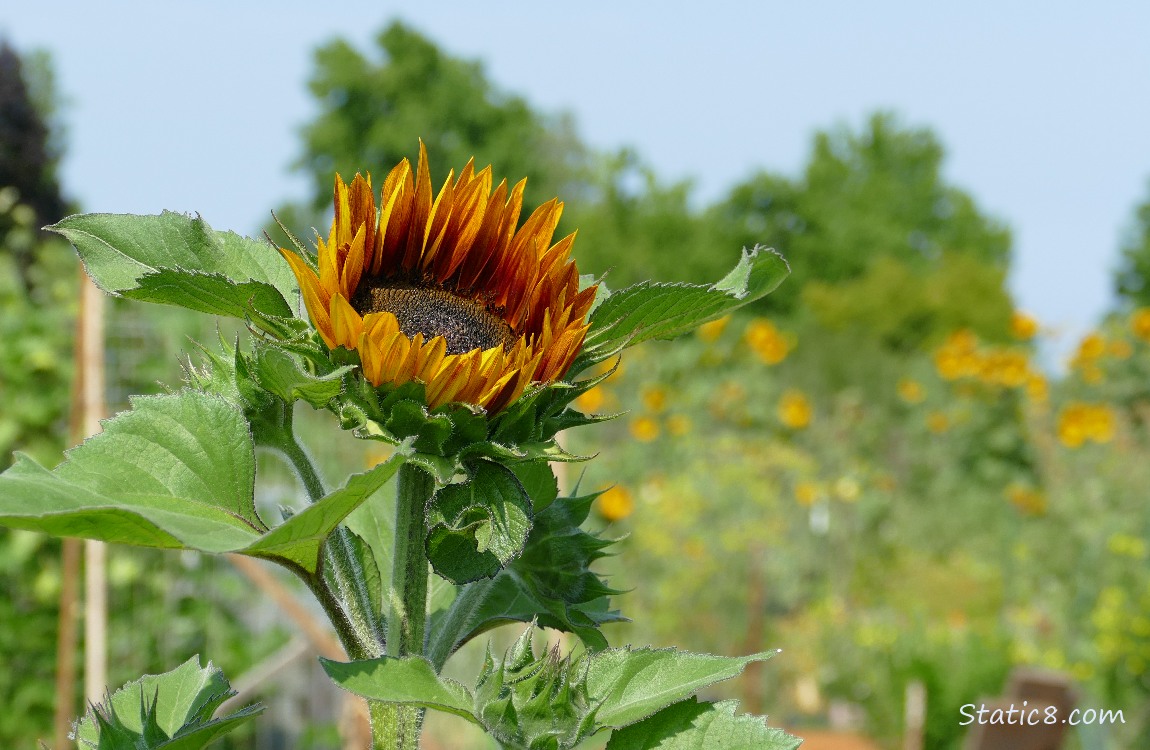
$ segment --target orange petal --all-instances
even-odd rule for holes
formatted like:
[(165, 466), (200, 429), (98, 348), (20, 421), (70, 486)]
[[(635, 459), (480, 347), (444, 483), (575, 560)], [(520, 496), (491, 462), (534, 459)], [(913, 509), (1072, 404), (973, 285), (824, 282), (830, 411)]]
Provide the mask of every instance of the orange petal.
[(332, 298), (330, 308), (331, 317), (332, 337), (336, 346), (343, 346), (348, 349), (354, 349), (363, 330), (363, 321), (361, 317), (341, 294), (336, 293)]
[(387, 338), (381, 347), (383, 351), (381, 366), (381, 376), (385, 382), (401, 385), (408, 382), (410, 378), (404, 377), (401, 367), (407, 356), (411, 346), (410, 341), (405, 335), (400, 332)]
[(418, 267), (431, 209), (432, 191), (425, 144), (420, 139), (420, 153), (416, 176), (414, 204), (407, 235), (406, 251), (403, 257), (402, 268), (407, 271)]
[(424, 383), (430, 383), (439, 373), (446, 357), (446, 339), (442, 336), (436, 336), (424, 345), (419, 354), (419, 359), (416, 370), (416, 377)]
[(365, 258), (366, 224), (361, 224), (350, 245), (349, 250), (343, 264), (340, 285), (340, 290), (347, 299), (353, 298), (357, 289), (364, 268)]
[(431, 209), (423, 242), (424, 247), (420, 261), (420, 268), (425, 271), (429, 269), (446, 236), (450, 218), (455, 206), (455, 189), (453, 181), (454, 173), (451, 171)]
[(364, 229), (365, 240), (364, 257), (360, 267), (365, 268), (370, 267), (375, 251), (376, 224), (377, 212), (369, 174), (365, 177), (357, 173), (350, 188), (351, 219), (350, 223), (352, 232), (358, 232), (362, 225)]
[(389, 174), (385, 181), (381, 194), (383, 209), (379, 220), (381, 251), (374, 260), (371, 274), (378, 275), (382, 269), (397, 268), (405, 250), (407, 233), (407, 224), (411, 208), (413, 192), (410, 162), (405, 157)]
[(330, 243), (337, 246), (349, 241), (351, 237), (351, 211), (348, 187), (337, 173), (334, 191), (334, 203), (335, 209), (332, 232)]

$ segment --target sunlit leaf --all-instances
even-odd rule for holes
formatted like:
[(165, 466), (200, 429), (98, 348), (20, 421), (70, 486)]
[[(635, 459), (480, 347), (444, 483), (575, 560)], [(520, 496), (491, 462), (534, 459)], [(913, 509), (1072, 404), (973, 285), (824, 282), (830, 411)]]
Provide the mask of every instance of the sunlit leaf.
[(572, 373), (610, 357), (622, 349), (653, 338), (668, 339), (684, 334), (711, 320), (718, 318), (773, 291), (789, 274), (789, 267), (780, 254), (773, 250), (757, 246), (750, 250), (744, 250), (740, 261), (730, 273), (713, 285), (643, 282), (612, 293), (597, 306), (591, 317), (583, 352), (572, 367)]
[(63, 235), (75, 246), (90, 276), (105, 291), (147, 301), (176, 305), (203, 312), (240, 317), (253, 313), (282, 318), (292, 315), (289, 302), (296, 300), (297, 287), (293, 274), (276, 249), (263, 242), (211, 229), (202, 218), (166, 211), (159, 215), (83, 214), (68, 217), (48, 228)]
[(259, 706), (250, 706), (228, 716), (212, 719), (213, 714), (226, 700), (235, 694), (221, 671), (211, 665), (201, 668), (198, 655), (172, 671), (159, 675), (145, 676), (122, 687), (100, 704), (92, 707), (75, 725), (75, 736), (81, 748), (97, 750), (200, 750), (241, 724), (257, 716), (264, 709)]
[(796, 750), (803, 741), (777, 728), (768, 727), (763, 718), (749, 715), (735, 716), (736, 701), (725, 701), (714, 703), (700, 702), (693, 697), (668, 707), (642, 721), (614, 732), (605, 750)]

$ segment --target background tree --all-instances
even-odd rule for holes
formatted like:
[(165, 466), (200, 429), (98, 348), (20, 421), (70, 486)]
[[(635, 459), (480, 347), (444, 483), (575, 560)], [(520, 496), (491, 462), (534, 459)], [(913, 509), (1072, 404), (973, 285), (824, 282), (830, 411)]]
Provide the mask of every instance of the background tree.
[[(67, 205), (61, 194), (56, 174), (60, 143), (58, 138), (53, 137), (49, 122), (57, 110), (52, 71), (45, 54), (34, 54), (29, 57), (31, 64), (26, 66), (7, 40), (0, 42), (0, 187), (15, 189), (18, 202), (32, 212), (31, 223), (37, 227), (56, 222), (67, 213)], [(15, 258), (15, 269), (26, 288), (29, 284), (28, 271), (33, 260), (31, 247), (21, 243), (4, 243), (4, 249)], [(6, 210), (0, 217), (0, 237), (23, 223)], [(11, 192), (7, 201), (13, 202)]]
[[(981, 213), (971, 195), (945, 182), (940, 171), (945, 151), (929, 129), (901, 127), (893, 114), (877, 112), (858, 133), (842, 126), (815, 134), (811, 156), (802, 177), (796, 181), (764, 171), (734, 188), (710, 213), (727, 245), (745, 245), (760, 242), (784, 249), (793, 271), (786, 287), (764, 304), (770, 309), (792, 312), (800, 305), (803, 290), (811, 281), (833, 286), (858, 280), (870, 274), (886, 274), (891, 266), (875, 269), (877, 259), (890, 258), (914, 277), (939, 270), (951, 255), (974, 260), (987, 276), (978, 285), (981, 290), (998, 285), (996, 305), (1003, 309), (1009, 300), (1001, 283), (1009, 260), (1010, 234), (1001, 223)], [(874, 278), (868, 284), (873, 287), (881, 282)], [(884, 297), (899, 291), (886, 289)]]
[(540, 113), (521, 97), (502, 92), (486, 76), (481, 63), (452, 57), (425, 37), (399, 22), (390, 23), (377, 37), (376, 57), (367, 56), (342, 39), (317, 49), (310, 87), (320, 106), (320, 115), (303, 129), (304, 153), (295, 166), (311, 176), (312, 194), (308, 205), (284, 207), (279, 217), (295, 231), (308, 226), (326, 229), (332, 174), (387, 170), (404, 157), (417, 157), (417, 135), (427, 144), (436, 189), (450, 168), (459, 169), (474, 155), (477, 165), (497, 164), (496, 179), (528, 177), (524, 206), (533, 207), (557, 196), (567, 204), (560, 232), (580, 231), (576, 252), (583, 271), (599, 274), (610, 270), (610, 284), (627, 284), (645, 278), (709, 280), (728, 268), (738, 247), (715, 253), (714, 263), (705, 262), (710, 229), (690, 207), (690, 183), (663, 184), (632, 149), (599, 154), (580, 141), (570, 115)]
[(474, 155), (478, 167), (496, 163), (500, 174), (512, 179), (528, 176), (526, 205), (536, 205), (557, 195), (573, 197), (581, 193), (588, 164), (586, 150), (578, 140), (569, 117), (540, 115), (523, 98), (502, 92), (488, 81), (481, 63), (452, 57), (414, 30), (396, 20), (378, 34), (375, 58), (365, 55), (344, 40), (335, 40), (315, 51), (315, 71), (308, 86), (320, 104), (320, 115), (303, 129), (304, 153), (296, 166), (312, 176), (313, 192), (309, 208), (315, 215), (330, 204), (332, 173), (339, 172), (349, 179), (356, 171), (373, 170), (381, 177), (404, 157), (417, 158), (417, 135), (427, 143), (436, 190), (450, 168), (459, 169)]
[(1115, 274), (1115, 290), (1122, 300), (1137, 306), (1150, 305), (1150, 183), (1147, 185), (1147, 198), (1135, 208), (1133, 221), (1120, 248), (1121, 259)]

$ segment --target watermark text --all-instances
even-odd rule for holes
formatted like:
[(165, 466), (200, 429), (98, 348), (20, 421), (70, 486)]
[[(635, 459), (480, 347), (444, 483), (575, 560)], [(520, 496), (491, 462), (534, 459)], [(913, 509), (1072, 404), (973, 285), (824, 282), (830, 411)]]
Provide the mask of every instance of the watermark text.
[(1088, 708), (1084, 709), (1076, 708), (1064, 716), (1060, 716), (1059, 707), (1047, 704), (1031, 707), (1028, 701), (1023, 701), (1019, 707), (1012, 703), (1007, 707), (989, 707), (984, 704), (965, 704), (960, 709), (960, 713), (963, 718), (959, 723), (961, 727), (976, 723), (981, 725), (994, 724), (999, 725), (1034, 726), (1046, 724), (1089, 725), (1125, 724), (1123, 710)]

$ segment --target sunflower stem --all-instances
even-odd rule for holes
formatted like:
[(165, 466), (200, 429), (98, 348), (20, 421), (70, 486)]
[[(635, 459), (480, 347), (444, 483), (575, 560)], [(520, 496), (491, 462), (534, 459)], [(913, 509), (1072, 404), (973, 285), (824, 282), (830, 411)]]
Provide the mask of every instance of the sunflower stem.
[(326, 493), (323, 483), (307, 452), (297, 440), (289, 424), (287, 424), (280, 435), (276, 435), (277, 440), (270, 446), (280, 451), (294, 470), (304, 486), (310, 503), (314, 503), (323, 497)]
[[(373, 608), (367, 588), (367, 577), (360, 561), (355, 554), (350, 531), (341, 525), (332, 532), (324, 546), (324, 574), (306, 582), (332, 622), (349, 657), (353, 659), (367, 659), (382, 655), (384, 650), (384, 629), (380, 613)], [(281, 452), (296, 472), (305, 488), (312, 504), (327, 495), (322, 480), (310, 458), (291, 430), (289, 421), (272, 446)]]
[[(427, 530), (426, 507), (435, 491), (435, 481), (428, 472), (412, 464), (405, 464), (398, 470), (392, 587), (387, 624), (387, 655), (396, 658), (423, 654), (427, 613), (427, 586), (429, 567), (424, 545)], [(413, 707), (392, 705), (387, 707), (373, 707), (371, 712), (376, 749), (418, 750), (422, 711)]]

